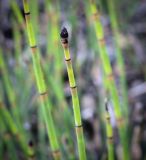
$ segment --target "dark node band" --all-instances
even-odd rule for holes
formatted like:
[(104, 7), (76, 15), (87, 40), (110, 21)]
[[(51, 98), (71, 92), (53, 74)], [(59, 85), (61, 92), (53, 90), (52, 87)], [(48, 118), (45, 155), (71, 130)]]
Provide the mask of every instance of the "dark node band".
[(70, 86), (71, 89), (73, 89), (77, 88), (77, 86)]
[(105, 42), (105, 38), (104, 37), (97, 40), (99, 40), (99, 42)]
[(92, 16), (96, 16), (97, 17), (98, 16), (98, 12), (96, 12), (92, 14), (94, 15)]
[(106, 117), (107, 120), (110, 120), (110, 117)]
[(63, 37), (61, 41), (63, 44), (67, 44), (68, 43), (68, 39), (64, 38)]
[(35, 46), (29, 46), (32, 48), (37, 48), (37, 45), (33, 45)]
[(34, 158), (35, 156), (35, 154), (33, 154), (29, 155), (30, 158)]
[(66, 61), (71, 61), (71, 58), (67, 59), (64, 60)]
[(107, 75), (107, 79), (111, 80), (115, 77), (114, 76), (112, 72), (111, 74)]
[(30, 15), (30, 12), (25, 12), (27, 13), (23, 13), (26, 15)]
[(108, 140), (113, 140), (113, 136), (111, 136), (106, 138), (110, 139)]
[(38, 93), (41, 95), (46, 95), (47, 94), (47, 90), (46, 92)]
[(75, 128), (79, 128), (84, 126), (82, 124), (80, 125), (75, 125)]
[(122, 118), (117, 118), (117, 122), (123, 122), (123, 118), (121, 117)]
[(56, 154), (61, 152), (60, 151), (59, 149), (57, 150), (52, 151), (52, 153)]

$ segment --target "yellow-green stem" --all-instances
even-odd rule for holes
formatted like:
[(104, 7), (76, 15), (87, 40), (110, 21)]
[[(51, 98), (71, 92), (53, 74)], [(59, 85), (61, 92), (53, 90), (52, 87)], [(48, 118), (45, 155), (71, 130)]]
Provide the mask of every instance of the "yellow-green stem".
[(75, 80), (74, 73), (71, 60), (69, 48), (68, 41), (68, 33), (66, 28), (63, 28), (60, 35), (61, 37), (62, 45), (64, 50), (64, 54), (66, 63), (67, 71), (69, 80), (69, 84), (70, 86), (72, 98), (73, 108), (74, 115), (75, 125), (77, 140), (78, 147), (79, 157), (80, 160), (86, 160), (85, 141), (84, 143), (84, 141), (83, 130), (81, 118), (80, 109), (79, 100), (78, 95), (77, 88)]
[(32, 52), (33, 67), (36, 81), (37, 86), (40, 97), (41, 106), (42, 108), (42, 112), (44, 116), (44, 121), (45, 121), (48, 132), (48, 134), (52, 151), (53, 156), (55, 160), (60, 160), (61, 158), (61, 154), (58, 141), (57, 138), (55, 129), (53, 119), (51, 113), (51, 105), (48, 99), (48, 94), (47, 89), (44, 78), (40, 61), (40, 55), (39, 50), (37, 46), (33, 28), (31, 20), (29, 7), (28, 0), (23, 0), (24, 11), (25, 15), (26, 25), (28, 34), (29, 44), (31, 48)]

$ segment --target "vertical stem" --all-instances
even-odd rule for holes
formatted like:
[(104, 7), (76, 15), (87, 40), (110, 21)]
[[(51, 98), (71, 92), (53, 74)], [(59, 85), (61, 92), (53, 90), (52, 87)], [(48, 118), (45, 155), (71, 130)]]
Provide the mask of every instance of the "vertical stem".
[(8, 97), (9, 102), (11, 106), (13, 117), (15, 120), (20, 130), (22, 130), (21, 117), (20, 119), (19, 108), (17, 107), (16, 100), (16, 94), (11, 82), (9, 76), (7, 75), (9, 75), (6, 64), (5, 63), (1, 48), (0, 49), (0, 68), (2, 72), (2, 78), (6, 91), (6, 93)]
[(127, 119), (128, 117), (128, 104), (127, 93), (126, 89), (127, 91), (126, 82), (125, 71), (124, 62), (122, 54), (122, 51), (120, 47), (118, 42), (120, 38), (119, 35), (119, 25), (117, 20), (116, 9), (114, 3), (115, 3), (114, 0), (110, 0), (106, 1), (108, 2), (109, 13), (110, 13), (111, 24), (114, 36), (114, 40), (116, 49), (117, 64), (119, 69), (119, 74), (121, 86), (120, 88), (122, 91), (122, 95), (124, 104), (121, 106), (123, 106), (122, 108), (123, 112)]
[(36, 82), (38, 90), (40, 96), (40, 100), (42, 109), (42, 112), (44, 116), (44, 118), (48, 132), (48, 134), (52, 151), (53, 156), (55, 160), (60, 160), (61, 158), (61, 153), (59, 147), (59, 146), (55, 129), (54, 124), (51, 113), (51, 108), (50, 103), (48, 99), (48, 95), (47, 88), (45, 82), (44, 77), (41, 66), (40, 61), (40, 55), (38, 47), (37, 49), (36, 40), (34, 34), (34, 32), (31, 21), (30, 12), (28, 2), (28, 0), (23, 0), (24, 12), (25, 14), (26, 24), (28, 35), (29, 42), (32, 52), (33, 67), (35, 75)]
[(3, 119), (11, 132), (16, 138), (18, 140), (21, 147), (24, 153), (27, 154), (27, 147), (25, 142), (25, 138), (24, 136), (19, 130), (16, 124), (11, 115), (6, 108), (3, 102), (3, 95), (0, 91), (0, 111), (1, 115), (0, 115)]
[(118, 93), (116, 87), (115, 80), (114, 82), (114, 77), (112, 72), (112, 68), (110, 62), (106, 48), (106, 46), (104, 36), (104, 32), (102, 24), (100, 20), (100, 14), (98, 9), (97, 8), (94, 0), (91, 0), (90, 4), (91, 10), (93, 16), (95, 32), (96, 32), (96, 36), (98, 41), (99, 48), (100, 60), (101, 58), (103, 68), (105, 73), (105, 77), (107, 80), (107, 86), (109, 91), (112, 98), (112, 100), (114, 108), (115, 115), (116, 117), (117, 125), (119, 133), (122, 146), (123, 150), (123, 158), (124, 160), (128, 160), (129, 158), (127, 151), (128, 148), (127, 147), (128, 145), (126, 141), (125, 140), (126, 136), (125, 125), (124, 120), (121, 113), (120, 103)]
[(109, 112), (108, 106), (108, 102), (106, 99), (105, 103), (105, 107), (106, 111), (105, 115), (106, 119), (106, 130), (107, 140), (108, 154), (108, 160), (114, 160), (114, 151), (113, 136), (113, 129), (112, 128), (110, 119), (111, 119)]
[(66, 28), (63, 28), (60, 35), (61, 36), (61, 40), (64, 51), (64, 53), (66, 64), (67, 70), (69, 81), (69, 83), (71, 91), (73, 107), (74, 116), (75, 124), (76, 133), (78, 146), (79, 158), (81, 160), (86, 160), (85, 144), (84, 139), (83, 132), (83, 128), (81, 119), (80, 110), (79, 100), (77, 90), (76, 81), (75, 83), (74, 73), (71, 60), (69, 48), (68, 41), (68, 33)]
[[(24, 29), (25, 25), (24, 24), (23, 14), (22, 16), (21, 10), (18, 5), (16, 1), (12, 0), (11, 2), (10, 0), (10, 4), (15, 17), (16, 17), (19, 24), (22, 29)], [(24, 30), (25, 35), (27, 35), (26, 31)]]

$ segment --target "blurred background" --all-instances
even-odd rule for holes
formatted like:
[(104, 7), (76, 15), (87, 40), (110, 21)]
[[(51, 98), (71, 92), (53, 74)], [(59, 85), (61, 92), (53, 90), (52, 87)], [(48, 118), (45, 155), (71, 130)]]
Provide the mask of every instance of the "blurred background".
[[(51, 107), (51, 112), (53, 117), (57, 135), (62, 154), (63, 160), (78, 159), (78, 155), (74, 125), (74, 121), (70, 89), (68, 81), (68, 77), (64, 59), (64, 55), (60, 37), (60, 32), (62, 27), (66, 27), (69, 33), (69, 44), (76, 82), (77, 84), (83, 124), (86, 147), (87, 159), (92, 160), (106, 160), (108, 156), (107, 144), (105, 107), (104, 100), (108, 97), (109, 111), (113, 132), (114, 154), (114, 159), (122, 159), (120, 141), (111, 97), (106, 89), (105, 78), (99, 54), (99, 49), (94, 27), (94, 22), (90, 6), (90, 1), (76, 0), (31, 0), (29, 3), (31, 15), (31, 19), (40, 54), (41, 63), (49, 96)], [(0, 5), (0, 101), (0, 160), (16, 160), (29, 158), (45, 160), (52, 159), (51, 151), (43, 117), (40, 110), (39, 96), (37, 91), (33, 69), (31, 51), (29, 46), (22, 1), (18, 0), (1, 0)], [(146, 0), (124, 0), (120, 1), (116, 0), (96, 0), (95, 3), (100, 12), (100, 20), (103, 26), (105, 43), (109, 59), (111, 64), (120, 102), (125, 105), (125, 109), (121, 109), (127, 130), (127, 135), (125, 141), (127, 141), (129, 146), (129, 153), (132, 160), (146, 160), (146, 62)], [(119, 67), (120, 59), (117, 55), (117, 44), (121, 51), (121, 55), (124, 65), (123, 69)], [(113, 28), (112, 10), (116, 16), (116, 21), (118, 28)], [(29, 146), (29, 151), (35, 155), (29, 157), (25, 152), (24, 145)], [(110, 8), (111, 3), (115, 8)], [(123, 74), (124, 80), (120, 81)], [(63, 111), (67, 108), (67, 112)]]

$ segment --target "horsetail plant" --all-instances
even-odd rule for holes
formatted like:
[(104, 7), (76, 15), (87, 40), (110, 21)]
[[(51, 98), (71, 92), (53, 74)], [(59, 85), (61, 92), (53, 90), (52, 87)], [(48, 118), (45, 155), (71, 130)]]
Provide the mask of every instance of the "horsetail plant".
[(121, 113), (120, 103), (118, 93), (116, 88), (116, 84), (115, 83), (113, 74), (112, 69), (108, 55), (106, 48), (105, 40), (104, 35), (104, 30), (102, 24), (100, 20), (100, 13), (96, 6), (95, 2), (94, 0), (90, 0), (90, 4), (91, 12), (93, 16), (95, 32), (96, 32), (96, 36), (98, 41), (99, 51), (100, 57), (105, 74), (105, 78), (107, 79), (107, 86), (111, 96), (114, 108), (114, 110), (116, 118), (118, 128), (121, 142), (123, 150), (123, 158), (124, 160), (128, 160), (129, 158), (127, 151), (128, 147), (127, 149), (128, 145), (126, 141), (125, 142), (126, 133), (124, 120)]
[(61, 31), (60, 35), (62, 44), (64, 50), (64, 54), (66, 63), (67, 70), (71, 92), (73, 106), (73, 110), (74, 114), (75, 125), (77, 140), (78, 147), (79, 157), (80, 160), (86, 160), (85, 141), (84, 143), (84, 140), (83, 129), (81, 117), (80, 112), (80, 108), (78, 95), (77, 88), (74, 76), (74, 73), (71, 60), (69, 47), (68, 40), (68, 32), (66, 28), (63, 28)]
[(122, 54), (122, 51), (119, 45), (119, 38), (120, 40), (119, 33), (120, 35), (119, 30), (119, 26), (116, 13), (115, 7), (114, 0), (108, 0), (107, 3), (108, 1), (109, 15), (110, 13), (111, 26), (113, 31), (114, 39), (116, 50), (117, 63), (119, 70), (120, 83), (121, 85), (120, 89), (122, 90), (122, 94), (124, 105), (122, 106), (122, 110), (124, 114), (122, 115), (126, 116), (127, 119), (128, 117), (128, 106), (127, 91), (126, 82), (125, 71), (124, 62)]
[(106, 131), (107, 141), (108, 155), (108, 160), (114, 160), (114, 151), (113, 136), (113, 130), (111, 124), (111, 119), (108, 106), (108, 101), (106, 98), (105, 103), (105, 108), (106, 112), (105, 110), (106, 125)]
[(53, 156), (55, 160), (60, 160), (61, 158), (61, 153), (59, 148), (59, 144), (57, 138), (55, 129), (54, 124), (51, 113), (51, 108), (50, 103), (48, 99), (48, 95), (47, 88), (45, 82), (44, 77), (41, 66), (40, 61), (40, 55), (38, 47), (37, 49), (36, 41), (32, 24), (31, 20), (29, 7), (28, 0), (23, 0), (24, 11), (25, 15), (26, 25), (28, 34), (29, 44), (32, 52), (32, 56), (34, 72), (37, 86), (40, 97), (42, 109), (42, 111), (46, 125), (48, 132), (48, 134), (52, 151)]

